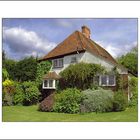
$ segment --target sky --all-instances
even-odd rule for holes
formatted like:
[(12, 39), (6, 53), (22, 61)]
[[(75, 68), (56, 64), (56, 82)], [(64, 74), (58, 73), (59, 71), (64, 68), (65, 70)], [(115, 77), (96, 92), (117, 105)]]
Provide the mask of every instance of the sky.
[(136, 18), (85, 18), (81, 19), (77, 18), (74, 19), (70, 18), (43, 18), (45, 19), (40, 18), (36, 19), (28, 18), (29, 19), (23, 18), (5, 18), (2, 20), (3, 34), (3, 49), (6, 53), (6, 56), (11, 59), (19, 60), (25, 58), (23, 57), (35, 56), (42, 57), (45, 55), (54, 48), (66, 38), (76, 30), (82, 31), (81, 30), (81, 26), (85, 25), (89, 27), (91, 32), (91, 39), (98, 43), (99, 44), (104, 48), (115, 58), (125, 54), (130, 51), (133, 47), (137, 45), (138, 31), (138, 22)]

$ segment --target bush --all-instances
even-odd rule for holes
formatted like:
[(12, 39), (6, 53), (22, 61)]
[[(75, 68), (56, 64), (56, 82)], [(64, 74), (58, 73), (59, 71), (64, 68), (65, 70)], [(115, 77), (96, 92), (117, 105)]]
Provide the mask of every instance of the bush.
[(56, 101), (54, 106), (53, 109), (53, 110), (57, 112), (70, 113), (78, 113), (80, 110), (80, 105), (82, 98), (82, 96), (79, 90), (75, 88), (74, 89), (70, 88), (67, 89), (62, 91), (61, 93), (57, 94), (56, 93), (55, 101)]
[(131, 99), (130, 100), (129, 106), (134, 106), (138, 105), (138, 78), (133, 76), (133, 78), (132, 76), (129, 82), (130, 92), (132, 95)]
[(24, 82), (23, 81), (22, 86), (24, 92), (24, 96), (23, 105), (29, 105), (36, 104), (39, 100), (39, 96), (40, 94), (35, 82)]
[(23, 105), (24, 97), (24, 91), (22, 87), (22, 84), (18, 83), (15, 85), (15, 91), (13, 95), (13, 103), (16, 105)]
[(6, 79), (2, 84), (3, 92), (2, 97), (3, 95), (2, 100), (3, 98), (2, 104), (5, 105), (9, 105), (7, 106), (13, 105), (13, 94), (15, 90), (15, 86), (13, 85), (16, 84), (12, 81), (8, 79)]
[(113, 110), (116, 111), (124, 111), (126, 109), (127, 105), (127, 98), (123, 92), (121, 91), (117, 91), (119, 92), (115, 92), (114, 97), (113, 106)]
[(112, 111), (113, 107), (113, 92), (109, 90), (105, 90), (100, 88), (101, 89), (95, 90), (93, 90), (89, 89), (82, 92), (84, 97), (84, 98), (81, 104), (81, 112), (107, 112)]
[(90, 86), (93, 82), (93, 78), (97, 73), (101, 73), (105, 70), (104, 69), (101, 65), (95, 64), (82, 63), (84, 62), (76, 64), (72, 64), (63, 71), (60, 74), (62, 78), (59, 83), (60, 88), (64, 89), (65, 88), (72, 88), (85, 89), (90, 88)]
[(54, 99), (54, 97), (55, 93), (52, 93), (46, 97), (39, 105), (39, 106), (38, 110), (41, 111), (48, 112), (53, 111)]

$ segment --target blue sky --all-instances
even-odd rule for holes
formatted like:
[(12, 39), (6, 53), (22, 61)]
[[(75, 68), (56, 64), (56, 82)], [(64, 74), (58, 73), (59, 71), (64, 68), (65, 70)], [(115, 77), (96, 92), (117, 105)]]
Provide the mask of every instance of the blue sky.
[(49, 52), (51, 50), (58, 44), (61, 42), (68, 36), (76, 30), (82, 31), (81, 30), (81, 26), (85, 25), (89, 27), (91, 31), (91, 39), (98, 43), (99, 44), (109, 52), (112, 56), (117, 57), (130, 51), (133, 47), (137, 45), (137, 26), (138, 22), (136, 18), (130, 19), (125, 18), (120, 19), (116, 18), (109, 19), (105, 18), (104, 19), (100, 18), (94, 19), (96, 18), (76, 19), (68, 19), (64, 18), (60, 19), (59, 18), (55, 19), (48, 18), (44, 19), (19, 19), (12, 18), (10, 19), (3, 19), (3, 49), (4, 49), (6, 53), (8, 58), (17, 59), (21, 59), (32, 55), (34, 56), (38, 55), (39, 56), (43, 56)]

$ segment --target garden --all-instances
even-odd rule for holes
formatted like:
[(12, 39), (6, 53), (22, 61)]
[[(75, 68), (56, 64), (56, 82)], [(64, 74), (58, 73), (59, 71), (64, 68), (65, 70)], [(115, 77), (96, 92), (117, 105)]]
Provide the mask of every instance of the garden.
[[(3, 91), (2, 95), (3, 115), (3, 121), (16, 121), (76, 121), (99, 121), (97, 122), (125, 121), (129, 122), (138, 121), (138, 112), (137, 108), (138, 102), (138, 78), (132, 75), (129, 81), (130, 92), (133, 93), (131, 99), (128, 103), (127, 97), (124, 92), (122, 85), (121, 80), (115, 68), (111, 71), (116, 75), (117, 83), (117, 91), (108, 90), (104, 89), (97, 84), (99, 74), (103, 74), (107, 73), (103, 67), (99, 65), (95, 64), (78, 63), (70, 66), (60, 73), (61, 78), (57, 86), (54, 97), (54, 102), (49, 109), (45, 106), (45, 107), (39, 103), (43, 100), (42, 93), (42, 77), (47, 74), (51, 67), (51, 63), (47, 61), (38, 62), (38, 58), (31, 57), (27, 58), (17, 61), (11, 60), (6, 58), (4, 51), (3, 54), (3, 65), (2, 74), (3, 78), (2, 87)], [(90, 77), (95, 77), (94, 82)], [(49, 103), (46, 104), (49, 105)]]

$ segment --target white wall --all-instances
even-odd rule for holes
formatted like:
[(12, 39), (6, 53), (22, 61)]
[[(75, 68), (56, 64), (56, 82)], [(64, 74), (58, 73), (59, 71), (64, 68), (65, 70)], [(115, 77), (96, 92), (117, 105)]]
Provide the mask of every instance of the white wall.
[(114, 66), (113, 64), (109, 62), (104, 60), (98, 56), (94, 55), (89, 52), (85, 52), (85, 53), (82, 58), (81, 61), (88, 63), (91, 63), (100, 64), (105, 67), (106, 67), (107, 70), (111, 70)]
[[(64, 67), (62, 68), (52, 68), (51, 70), (56, 72), (58, 74), (67, 67), (71, 64), (71, 59), (74, 55), (75, 57), (76, 55), (77, 61), (78, 62), (92, 63), (99, 64), (105, 67), (107, 71), (113, 70), (111, 69), (114, 68), (115, 65), (110, 62), (107, 61), (103, 59), (98, 56), (94, 55), (89, 52), (85, 51), (87, 52), (77, 54), (69, 55), (64, 57), (63, 60)], [(120, 67), (118, 70), (120, 74), (128, 73), (127, 72), (126, 70), (124, 73), (124, 69), (123, 71)]]
[(83, 57), (84, 53), (80, 53), (78, 54), (74, 54), (66, 56), (64, 56), (63, 61), (63, 67), (61, 68), (51, 68), (51, 70), (56, 72), (58, 74), (71, 64), (71, 59), (72, 57), (76, 57), (78, 63), (79, 61), (80, 63), (81, 58)]

